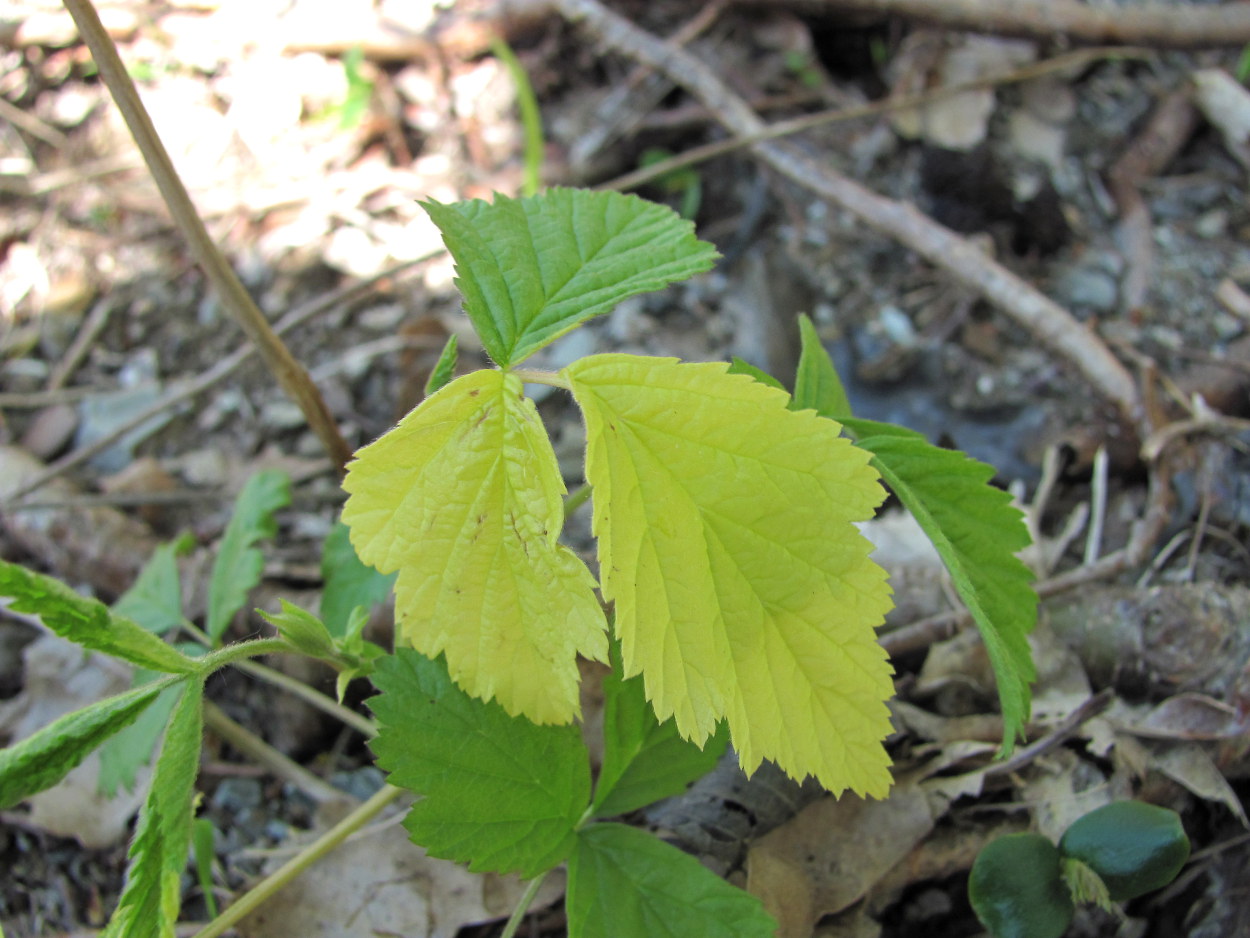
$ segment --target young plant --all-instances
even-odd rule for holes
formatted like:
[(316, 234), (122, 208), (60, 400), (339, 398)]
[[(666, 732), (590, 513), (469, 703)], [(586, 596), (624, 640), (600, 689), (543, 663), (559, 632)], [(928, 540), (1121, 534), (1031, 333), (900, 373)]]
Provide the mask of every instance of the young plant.
[[(807, 320), (794, 394), (746, 362), (699, 363), (621, 354), (592, 355), (553, 373), (520, 367), (536, 351), (622, 300), (710, 268), (717, 254), (669, 209), (616, 193), (556, 189), (536, 197), (426, 205), (453, 255), (468, 315), (496, 367), (455, 378), (454, 345), (441, 358), (428, 398), (389, 433), (358, 452), (346, 478), (345, 523), (326, 543), (324, 621), (287, 603), (271, 620), (281, 638), (216, 647), (259, 570), (253, 542), (272, 531), (273, 498), (263, 492), (222, 546), (223, 581), (209, 609), (205, 655), (190, 658), (132, 620), (17, 566), (0, 565), (0, 593), (78, 643), (169, 676), (62, 719), (0, 753), (0, 808), (54, 783), (96, 746), (131, 722), (169, 687), (178, 693), (133, 845), (126, 889), (106, 936), (172, 936), (188, 849), (204, 680), (217, 666), (275, 650), (324, 657), (340, 670), (340, 691), (352, 676), (372, 676), (378, 733), (370, 743), (394, 785), (422, 794), (405, 823), (431, 855), (534, 878), (567, 861), (570, 936), (768, 935), (775, 927), (758, 902), (651, 835), (609, 820), (676, 793), (712, 766), (729, 740), (748, 773), (769, 758), (797, 779), (812, 774), (830, 791), (885, 796), (890, 784), (886, 738), (892, 670), (874, 634), (890, 605), (890, 587), (855, 524), (873, 517), (889, 486), (934, 541), (984, 638), (997, 675), (1008, 751), (1027, 720), (1033, 670), (1026, 638), (1037, 609), (1028, 571), (1013, 555), (1028, 542), (1022, 516), (989, 481), (992, 469), (902, 428), (853, 418), (837, 374)], [(570, 499), (526, 383), (546, 383), (572, 393), (587, 425), (586, 470), (598, 547), (598, 576), (558, 540)], [(595, 786), (579, 729), (578, 656), (612, 664), (607, 681), (603, 765)], [(167, 593), (176, 545), (159, 554), (123, 607), (139, 619), (173, 620), (181, 603)], [(390, 589), (396, 595), (397, 651), (389, 657), (362, 639), (365, 607)], [(514, 934), (524, 903), (504, 931)]]
[(968, 893), (975, 913), (994, 938), (1059, 938), (1069, 927), (1077, 902), (1091, 902), (1109, 910), (1112, 902), (1128, 901), (1172, 883), (1190, 855), (1190, 843), (1176, 812), (1137, 801), (1114, 802), (1083, 815), (1066, 830), (1057, 846), (1040, 834), (1024, 833), (1001, 837), (987, 845), (978, 855), (969, 878)]

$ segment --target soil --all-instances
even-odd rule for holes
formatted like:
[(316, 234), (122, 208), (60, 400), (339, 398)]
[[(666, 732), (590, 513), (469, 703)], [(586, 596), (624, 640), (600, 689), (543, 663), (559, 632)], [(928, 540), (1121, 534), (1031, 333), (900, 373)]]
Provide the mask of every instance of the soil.
[[(446, 336), (460, 337), (462, 371), (485, 364), (455, 293), (450, 265), (418, 203), (519, 191), (524, 146), (512, 79), (472, 28), (492, 7), (468, 2), (378, 38), (393, 4), (351, 4), (334, 11), (332, 36), (276, 3), (174, 3), (109, 7), (119, 48), (212, 234), (271, 320), (381, 273), (381, 279), (288, 332), (289, 347), (312, 374), (350, 446), (372, 441), (415, 403)], [(1215, 430), (1183, 435), (1166, 520), (1142, 562), (1087, 589), (1120, 589), (1106, 631), (1147, 629), (1185, 589), (1219, 599), (1250, 580), (1250, 456), (1250, 320), (1250, 210), (1244, 128), (1250, 100), (1234, 98), (1230, 117), (1199, 106), (1163, 134), (1172, 159), (1132, 181), (1147, 211), (1147, 255), (1133, 239), (1114, 169), (1168, 96), (1191, 93), (1200, 70), (1237, 74), (1239, 51), (1138, 50), (1089, 60), (1024, 81), (991, 81), (982, 117), (936, 113), (918, 135), (885, 112), (824, 125), (792, 138), (802, 152), (957, 231), (1089, 325), (1132, 370), (1164, 419), (1220, 415)], [(534, 367), (558, 367), (589, 352), (621, 351), (714, 361), (737, 355), (788, 381), (798, 358), (797, 314), (810, 314), (840, 370), (857, 416), (900, 423), (996, 467), (996, 481), (1034, 506), (1052, 556), (1044, 573), (1072, 571), (1124, 546), (1147, 501), (1151, 470), (1123, 421), (1077, 369), (945, 271), (738, 149), (639, 189), (641, 195), (686, 209), (725, 257), (712, 273), (623, 305), (539, 353)], [(246, 342), (191, 261), (90, 61), (56, 5), (18, 0), (0, 37), (0, 441), (52, 464), (224, 360)], [(335, 473), (317, 438), (256, 357), (44, 489), (4, 507), (0, 554), (57, 575), (107, 601), (117, 598), (154, 545), (187, 530), (205, 550), (220, 537), (241, 482), (262, 466), (290, 471), (296, 496), (266, 557), (266, 581), (254, 604), (305, 594), (315, 609), (321, 545), (342, 504)], [(843, 20), (783, 5), (723, 10), (689, 47), (771, 120), (861, 104), (935, 84), (952, 61), (996, 75), (1069, 52), (1061, 38), (1007, 41), (928, 29), (899, 17), (867, 14)], [(536, 93), (546, 134), (544, 183), (598, 186), (652, 158), (727, 138), (714, 116), (675, 84), (644, 74), (552, 14), (503, 25)], [(1129, 905), (1127, 918), (1083, 913), (1071, 935), (1250, 934), (1244, 911), (1224, 895), (1243, 880), (1249, 848), (1233, 817), (1247, 795), (1244, 737), (1186, 737), (1219, 771), (1205, 791), (1188, 773), (1157, 768), (1180, 733), (1172, 724), (1139, 762), (1135, 793), (1181, 810), (1198, 858), (1167, 893)], [(12, 811), (0, 828), (0, 921), (11, 938), (78, 933), (102, 926), (121, 888), (125, 843), (90, 849), (27, 824)], [(211, 734), (199, 783), (217, 838), (217, 886), (223, 899), (241, 893), (263, 869), (257, 852), (314, 823), (315, 803)], [(210, 693), (228, 713), (320, 776), (368, 793), (379, 783), (366, 750), (335, 724), (264, 685), (231, 675)], [(980, 934), (965, 897), (967, 863), (936, 864), (821, 923), (817, 934)], [(725, 874), (740, 877), (748, 845), (820, 795), (795, 789), (777, 818), (743, 794), (720, 790), (648, 822)], [(900, 698), (950, 720), (990, 715), (994, 697), (954, 680), (920, 647), (898, 657)], [(1123, 686), (1088, 663), (1123, 704), (1142, 707), (1197, 692), (1245, 716), (1248, 671), (1189, 683), (1165, 678)], [(946, 835), (1008, 817), (1038, 789), (1004, 783), (958, 801), (939, 823)], [(539, 401), (570, 485), (580, 481), (583, 432), (571, 401), (553, 394)], [(39, 632), (0, 610), (0, 706), (23, 693), (22, 651)], [(614, 7), (657, 36), (671, 36), (695, 10), (681, 3), (620, 3)], [(1106, 787), (1130, 778), (1118, 756), (1093, 756), (1069, 740), (1053, 768), (1087, 763)], [(1101, 546), (1062, 533), (1077, 511), (1106, 496)], [(901, 598), (897, 628), (950, 608), (940, 589)], [(1199, 653), (1182, 626), (1199, 621), (1188, 605), (1176, 631), (1148, 634), (1183, 663)], [(891, 743), (901, 765), (936, 740), (909, 723)], [(729, 817), (733, 847), (719, 855), (700, 836)], [(589, 518), (577, 514), (566, 535), (575, 550), (590, 550)], [(184, 918), (208, 918), (198, 887), (187, 875)], [(535, 916), (533, 934), (563, 934), (559, 906)], [(187, 571), (189, 615), (203, 614), (202, 572)], [(39, 532), (48, 511), (73, 517), (60, 541)], [(1244, 630), (1244, 606), (1207, 629)], [(138, 547), (109, 557), (121, 529)], [(498, 933), (489, 923), (463, 927), (464, 936)], [(1106, 478), (1096, 477), (1099, 448), (1111, 455)], [(262, 626), (239, 621), (236, 637)]]

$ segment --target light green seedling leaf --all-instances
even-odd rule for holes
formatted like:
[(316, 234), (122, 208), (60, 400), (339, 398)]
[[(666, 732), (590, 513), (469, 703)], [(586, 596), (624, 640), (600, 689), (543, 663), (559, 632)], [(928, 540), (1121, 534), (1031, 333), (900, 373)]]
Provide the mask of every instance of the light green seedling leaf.
[(756, 897), (727, 883), (690, 856), (644, 831), (613, 823), (593, 824), (579, 832), (569, 864), (567, 907), (569, 938), (619, 938), (623, 936), (647, 936), (651, 938), (773, 938), (778, 926)]
[(430, 374), (425, 385), (424, 394), (427, 397), (439, 390), (451, 381), (453, 377), (458, 358), (458, 336), (452, 333), (448, 338), (433, 369)]
[(613, 672), (604, 679), (604, 756), (591, 807), (595, 816), (607, 817), (626, 813), (683, 792), (686, 786), (711, 770), (724, 752), (728, 743), (728, 729), (723, 723), (707, 743), (700, 747), (682, 738), (671, 719), (659, 724), (646, 698), (642, 678), (621, 679), (619, 653), (613, 655)]
[(914, 432), (886, 424), (849, 418), (843, 422), (858, 437), (857, 445), (873, 454), (875, 467), (933, 543), (951, 575), (952, 582), (980, 630), (996, 676), (1004, 725), (1003, 750), (1008, 753), (1023, 730), (1031, 709), (1030, 685), (1036, 675), (1027, 636), (1037, 621), (1037, 598), (1030, 569), (1014, 555), (1031, 543), (1022, 513), (1012, 505), (1009, 494), (990, 485), (994, 469), (959, 452), (937, 448)]
[(192, 842), (197, 878), (205, 904), (209, 919), (214, 919), (219, 915), (214, 889), (212, 870), (214, 854), (215, 830), (211, 821), (205, 817), (194, 820), (192, 835)]
[(515, 199), (496, 194), (494, 204), (476, 200), (446, 205), (431, 201), (422, 203), (439, 229), (454, 259), (466, 310), (489, 356), (501, 366), (513, 366), (588, 318), (607, 312), (622, 300), (710, 269), (718, 255), (712, 245), (697, 240), (692, 224), (665, 207), (622, 193), (555, 188), (529, 198)]
[(324, 543), (321, 565), (324, 585), (320, 608), (321, 619), (333, 637), (342, 638), (345, 634), (352, 611), (359, 606), (371, 611), (374, 606), (387, 601), (395, 582), (395, 574), (385, 575), (360, 561), (350, 540), (350, 529), (341, 522), (332, 528)]
[(528, 879), (564, 861), (574, 844), (574, 829), (586, 807), (590, 792), (588, 753), (576, 726), (541, 726), (507, 715), (500, 706), (469, 697), (450, 680), (443, 662), (433, 661), (412, 650), (402, 649), (378, 662), (372, 678), (381, 693), (369, 702), (380, 724), (379, 733), (370, 743), (391, 783), (423, 795), (406, 817), (405, 826), (414, 840), (434, 856), (467, 863), (472, 871), (517, 872)]
[(129, 852), (130, 862), (125, 886), (117, 908), (103, 933), (103, 938), (173, 938), (180, 904), (181, 876), (187, 864), (193, 817), (194, 782), (198, 771), (203, 726), (203, 679), (188, 682), (171, 718), (153, 776), (150, 792), (141, 811)]
[(253, 545), (260, 540), (272, 537), (277, 529), (274, 512), (290, 503), (290, 480), (286, 474), (278, 470), (263, 470), (250, 477), (237, 499), (234, 512), (225, 532), (210, 575), (206, 629), (215, 644), (219, 642), (233, 616), (243, 607), (251, 590), (259, 583), (263, 572), (263, 555)]
[(803, 314), (799, 318), (801, 345), (800, 358), (796, 372), (793, 409), (813, 409), (822, 416), (840, 420), (851, 416), (852, 410), (844, 387), (833, 363), (809, 317)]
[(164, 681), (119, 694), (63, 716), (29, 736), (0, 751), (0, 810), (9, 808), (28, 797), (53, 786), (105, 741), (131, 723), (153, 703), (162, 690), (182, 678), (169, 678)]
[(132, 620), (155, 634), (163, 634), (176, 627), (183, 621), (182, 594), (177, 557), (187, 553), (194, 545), (194, 538), (188, 534), (170, 542), (158, 546), (132, 585), (113, 605), (113, 612)]
[(4, 561), (0, 561), (0, 596), (11, 598), (14, 611), (38, 615), (46, 626), (55, 633), (88, 649), (109, 654), (141, 667), (166, 673), (191, 673), (197, 670), (196, 663), (148, 631), (126, 618), (113, 614), (100, 602), (79, 595), (59, 581)]
[(580, 360), (562, 371), (585, 415), (588, 436), (587, 477), (594, 490), (594, 522), (605, 599), (614, 600), (625, 676), (641, 673), (658, 719), (674, 718), (682, 736), (701, 744), (726, 717), (734, 746), (747, 772), (769, 757), (797, 780), (811, 773), (828, 789), (881, 796), (890, 788), (889, 761), (882, 744), (891, 727), (885, 701), (892, 693), (891, 667), (873, 632), (891, 605), (885, 573), (867, 557), (871, 548), (853, 523), (870, 518), (885, 495), (867, 454), (840, 436), (838, 425), (809, 411), (788, 411), (789, 396), (715, 363), (697, 364), (625, 355), (597, 355)]
[(523, 395), (519, 377), (489, 369), (462, 376), (415, 408), (394, 430), (358, 452), (343, 483), (350, 496), (342, 514), (361, 559), (386, 574), (397, 570), (396, 615), (402, 639), (430, 658), (444, 653), (453, 679), (475, 697), (498, 700), (511, 715), (522, 714), (537, 723), (567, 723), (579, 713), (577, 656), (607, 660), (606, 622), (588, 569), (571, 551), (559, 544), (565, 489), (553, 450), (533, 403)]

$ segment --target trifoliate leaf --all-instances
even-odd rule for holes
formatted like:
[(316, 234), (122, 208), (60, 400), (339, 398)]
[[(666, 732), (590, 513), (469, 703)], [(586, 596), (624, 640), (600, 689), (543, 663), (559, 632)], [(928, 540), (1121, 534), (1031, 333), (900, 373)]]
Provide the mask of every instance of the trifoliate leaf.
[(371, 612), (375, 605), (388, 600), (395, 581), (395, 575), (383, 575), (373, 568), (362, 563), (351, 543), (349, 527), (340, 522), (330, 530), (323, 547), (321, 567), (324, 584), (320, 607), (321, 618), (331, 635), (338, 639), (345, 636), (352, 611), (359, 605)]
[(644, 831), (614, 823), (593, 824), (577, 833), (577, 844), (569, 863), (567, 910), (569, 938), (619, 938), (623, 936), (646, 936), (650, 938), (773, 938), (778, 925), (756, 897), (727, 883), (688, 855)]
[(665, 207), (622, 193), (555, 188), (529, 198), (513, 199), (497, 194), (493, 204), (478, 200), (446, 205), (431, 201), (422, 203), (439, 229), (456, 263), (457, 283), (465, 298), (465, 308), (487, 352), (501, 367), (514, 365), (587, 319), (606, 312), (622, 300), (710, 269), (718, 255), (712, 246), (695, 238), (693, 225)]
[(885, 700), (892, 692), (891, 669), (873, 631), (891, 605), (884, 572), (867, 558), (871, 548), (853, 524), (870, 517), (885, 495), (864, 453), (839, 436), (839, 426), (808, 411), (788, 411), (788, 396), (742, 375), (728, 375), (724, 364), (679, 364), (676, 360), (602, 354), (582, 359), (563, 371), (584, 414), (588, 433), (587, 478), (594, 488), (594, 522), (605, 598), (614, 600), (626, 676), (643, 673), (647, 694), (660, 720), (674, 715), (681, 735), (701, 743), (726, 716), (734, 746), (747, 772), (769, 757), (796, 779), (812, 773), (828, 789), (883, 795), (889, 787), (888, 759), (881, 742), (891, 730)]
[(290, 479), (285, 473), (277, 470), (263, 470), (250, 477), (236, 500), (234, 512), (224, 534), (210, 576), (206, 631), (215, 643), (220, 639), (233, 616), (243, 607), (251, 590), (259, 583), (263, 572), (263, 554), (253, 546), (257, 541), (272, 537), (278, 528), (272, 513), (290, 503)]
[(800, 358), (796, 371), (794, 397), (792, 406), (796, 409), (814, 409), (822, 416), (840, 420), (851, 416), (852, 411), (845, 389), (829, 355), (809, 317), (802, 314), (799, 318), (801, 346)]
[(30, 796), (53, 786), (105, 741), (131, 723), (156, 700), (161, 691), (181, 678), (171, 678), (156, 684), (150, 684), (103, 700), (63, 716), (29, 736), (0, 751), (0, 810), (6, 809)]
[(199, 764), (203, 719), (203, 679), (188, 682), (171, 718), (153, 776), (150, 791), (140, 813), (135, 835), (130, 847), (126, 884), (116, 910), (102, 934), (102, 938), (174, 938), (181, 893), (181, 876), (187, 864), (193, 817), (192, 795)]
[(11, 609), (38, 615), (46, 626), (55, 633), (86, 648), (115, 656), (138, 666), (167, 673), (190, 673), (198, 670), (195, 662), (137, 624), (119, 615), (113, 614), (102, 603), (79, 595), (59, 581), (4, 561), (0, 561), (0, 596), (12, 598)]
[(413, 807), (404, 823), (412, 838), (433, 856), (468, 863), (471, 871), (516, 871), (528, 879), (565, 860), (574, 843), (574, 829), (585, 810), (590, 792), (588, 753), (576, 726), (538, 726), (522, 718), (509, 716), (497, 704), (474, 699), (452, 684), (442, 660), (433, 661), (410, 649), (399, 649), (395, 655), (378, 660), (372, 679), (382, 693), (368, 701), (381, 726), (370, 744), (393, 784), (424, 795)]
[(606, 621), (594, 591), (594, 581), (584, 564), (557, 540), (563, 519), (563, 484), (554, 453), (532, 401), (523, 396), (520, 378), (498, 371), (478, 371), (455, 380), (411, 412), (394, 430), (358, 452), (343, 485), (351, 495), (342, 513), (361, 559), (385, 573), (400, 571), (396, 586), (396, 615), (403, 639), (430, 658), (444, 653), (453, 679), (473, 696), (497, 699), (510, 714), (523, 714), (538, 723), (567, 723), (579, 713), (577, 655), (606, 660)]
[(1031, 543), (1022, 513), (1012, 505), (1009, 494), (988, 484), (995, 470), (959, 452), (934, 447), (913, 431), (870, 421), (848, 419), (843, 422), (858, 437), (856, 445), (874, 454), (873, 464), (933, 543), (951, 575), (952, 582), (980, 630), (996, 676), (1004, 725), (1003, 751), (1010, 751), (1029, 716), (1031, 696), (1029, 686), (1036, 676), (1027, 637), (1036, 622), (1037, 602), (1030, 570), (1014, 555)]
[(673, 721), (658, 722), (646, 698), (641, 676), (625, 680), (620, 677), (619, 654), (614, 654), (613, 671), (604, 680), (603, 761), (591, 807), (596, 816), (608, 817), (629, 812), (684, 791), (687, 785), (711, 771), (729, 743), (724, 723), (708, 742), (700, 747), (680, 736)]
[(170, 542), (158, 546), (131, 586), (112, 606), (114, 613), (127, 617), (155, 634), (163, 634), (183, 622), (182, 594), (177, 557), (189, 551), (194, 545), (194, 538), (188, 534)]

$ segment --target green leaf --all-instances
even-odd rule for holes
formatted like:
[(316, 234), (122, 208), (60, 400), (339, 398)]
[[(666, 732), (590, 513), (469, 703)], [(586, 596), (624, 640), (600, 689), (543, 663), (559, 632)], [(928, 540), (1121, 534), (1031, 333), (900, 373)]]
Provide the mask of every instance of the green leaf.
[(659, 289), (667, 284), (710, 269), (718, 255), (712, 246), (695, 238), (693, 225), (663, 206), (621, 193), (556, 188), (521, 200), (497, 194), (493, 204), (478, 200), (447, 205), (431, 201), (422, 203), (441, 232), (454, 259), (466, 310), (491, 359), (503, 367), (515, 365), (581, 322), (606, 312), (628, 296)]
[(163, 634), (181, 624), (183, 620), (182, 594), (177, 557), (186, 553), (194, 546), (194, 538), (187, 533), (174, 541), (158, 546), (132, 585), (113, 605), (113, 612), (128, 618), (155, 634)]
[(773, 938), (778, 926), (757, 898), (727, 883), (690, 856), (646, 832), (618, 824), (606, 823), (589, 826), (578, 833), (576, 847), (569, 861), (567, 908), (569, 938)]
[[(166, 688), (158, 697), (135, 721), (105, 742), (100, 751), (100, 770), (97, 789), (107, 797), (113, 797), (121, 786), (133, 791), (139, 768), (150, 763), (160, 737), (179, 698), (182, 689), (176, 686)], [(136, 687), (145, 686), (158, 676), (154, 672), (141, 669), (135, 672), (134, 683)]]
[(613, 672), (604, 679), (604, 756), (591, 807), (595, 816), (613, 816), (629, 812), (684, 791), (688, 784), (701, 777), (714, 767), (728, 745), (727, 727), (723, 724), (702, 748), (682, 738), (671, 719), (659, 724), (646, 698), (642, 678), (621, 679), (619, 653), (614, 655)]
[(813, 409), (822, 416), (840, 420), (851, 416), (852, 411), (845, 389), (829, 355), (809, 317), (800, 314), (801, 353), (796, 373), (793, 405), (795, 409)]
[(726, 373), (733, 374), (742, 374), (749, 375), (757, 381), (775, 389), (786, 392), (785, 386), (777, 379), (760, 368), (742, 359), (734, 356)]
[(427, 397), (439, 390), (452, 380), (458, 357), (458, 336), (452, 333), (448, 338), (433, 369), (430, 374), (425, 385), (424, 394)]
[(1173, 881), (1189, 857), (1191, 846), (1178, 814), (1169, 809), (1129, 799), (1105, 805), (1082, 816), (1065, 831), (1059, 843), (1059, 850), (1065, 857), (1080, 861), (1100, 877), (1113, 901), (1126, 901), (1164, 887)]
[(508, 716), (499, 705), (471, 698), (452, 683), (442, 661), (433, 661), (414, 651), (403, 649), (377, 662), (372, 680), (382, 693), (369, 701), (381, 727), (370, 744), (393, 784), (426, 796), (412, 807), (404, 825), (414, 840), (434, 856), (469, 864), (470, 871), (515, 871), (528, 879), (565, 860), (575, 840), (574, 830), (586, 808), (590, 792), (588, 754), (576, 726), (538, 726), (522, 718)]
[(193, 824), (192, 842), (197, 879), (202, 893), (209, 919), (215, 919), (219, 914), (213, 886), (212, 866), (214, 857), (215, 828), (208, 818), (197, 818)]
[(787, 395), (715, 363), (697, 364), (625, 355), (597, 355), (580, 360), (562, 371), (586, 417), (588, 480), (594, 488), (594, 522), (605, 599), (614, 600), (626, 677), (641, 673), (658, 719), (674, 716), (681, 735), (700, 743), (727, 717), (734, 747), (748, 773), (769, 757), (796, 779), (812, 773), (830, 790), (884, 795), (891, 783), (883, 740), (891, 730), (885, 701), (893, 692), (890, 666), (874, 632), (891, 604), (885, 573), (868, 558), (871, 547), (853, 524), (870, 517), (885, 495), (865, 453), (840, 436), (838, 425), (809, 411), (789, 411)]
[(586, 565), (558, 540), (563, 520), (563, 483), (552, 446), (532, 401), (524, 397), (519, 377), (493, 369), (462, 376), (422, 403), (393, 430), (356, 454), (343, 485), (351, 495), (342, 511), (361, 559), (383, 572), (400, 571), (396, 585), (396, 615), (401, 639), (431, 658), (444, 653), (453, 679), (473, 696), (497, 700), (511, 714), (523, 714), (538, 723), (569, 723), (579, 712), (577, 655), (607, 660), (606, 621)]
[(100, 602), (79, 595), (59, 581), (4, 561), (0, 561), (0, 596), (11, 597), (13, 611), (37, 614), (46, 626), (55, 633), (88, 649), (112, 655), (142, 667), (166, 673), (192, 673), (198, 669), (196, 663), (132, 621), (112, 613)]
[(1074, 912), (1072, 899), (1061, 876), (1060, 855), (1054, 844), (1040, 834), (1022, 833), (1003, 836), (992, 841), (982, 849), (975, 860), (969, 877), (968, 892), (971, 903), (978, 918), (994, 938), (1058, 938), (1067, 930)]
[(350, 528), (340, 521), (331, 531), (324, 542), (321, 564), (324, 585), (320, 608), (321, 619), (333, 637), (342, 638), (346, 633), (348, 622), (353, 609), (360, 606), (371, 612), (375, 605), (387, 601), (395, 581), (394, 573), (385, 575), (361, 562), (350, 540)]
[(1004, 724), (1003, 752), (1009, 752), (1028, 719), (1031, 701), (1030, 684), (1036, 676), (1027, 637), (1036, 622), (1038, 602), (1030, 569), (1014, 555), (1031, 543), (1022, 513), (1012, 505), (1009, 494), (988, 484), (995, 469), (962, 453), (933, 446), (913, 431), (871, 421), (848, 419), (842, 423), (859, 437), (856, 444), (874, 455), (873, 464), (926, 533), (946, 565), (956, 589), (980, 630), (997, 679)]
[(290, 480), (286, 474), (278, 470), (262, 470), (250, 478), (237, 498), (234, 513), (226, 529), (210, 575), (206, 629), (215, 644), (219, 642), (233, 616), (243, 607), (251, 590), (260, 582), (263, 570), (263, 555), (252, 546), (258, 541), (273, 536), (278, 528), (272, 513), (290, 503)]
[(183, 678), (169, 678), (164, 681), (116, 695), (65, 715), (27, 737), (0, 751), (0, 810), (7, 809), (23, 799), (53, 786), (105, 741), (135, 720), (171, 682)]
[(181, 876), (187, 864), (193, 817), (194, 782), (198, 771), (203, 725), (203, 679), (189, 681), (170, 721), (147, 799), (140, 812), (135, 835), (130, 847), (126, 884), (116, 910), (103, 933), (103, 938), (173, 938), (180, 904)]

